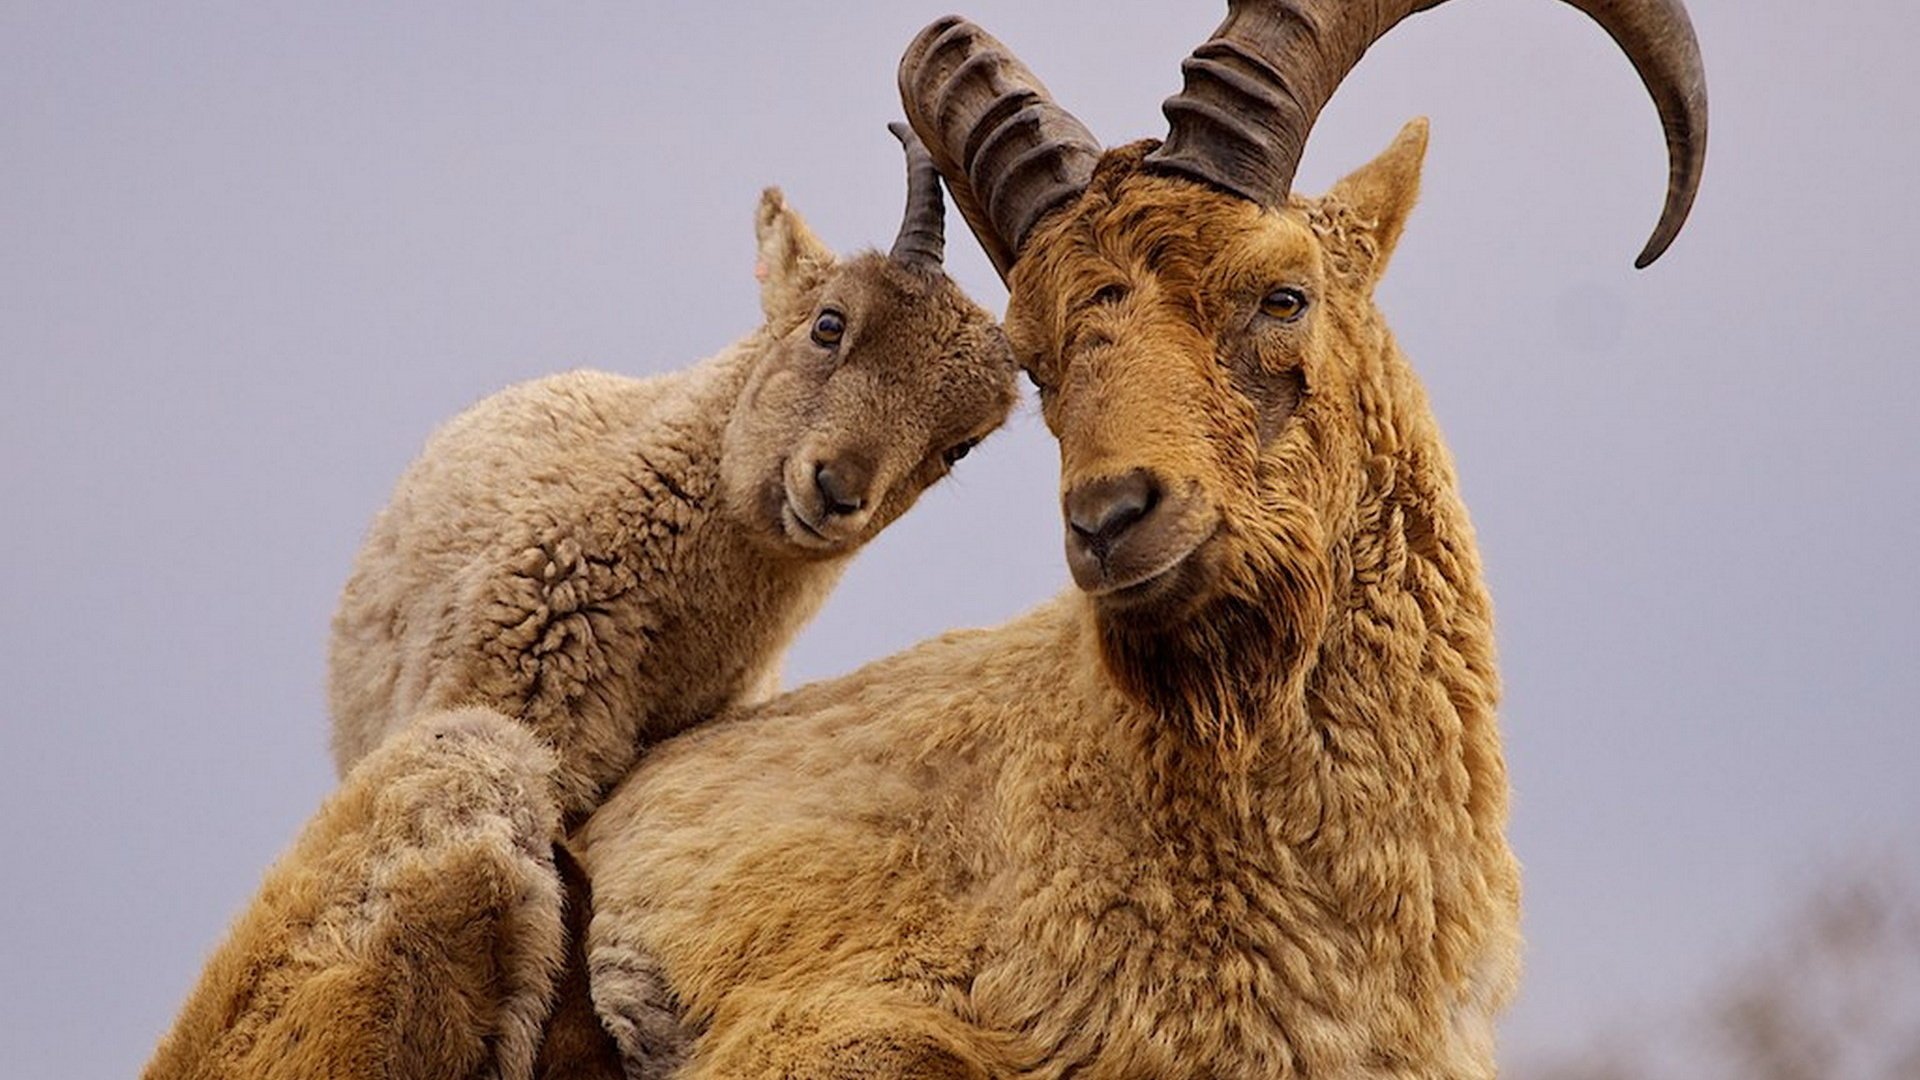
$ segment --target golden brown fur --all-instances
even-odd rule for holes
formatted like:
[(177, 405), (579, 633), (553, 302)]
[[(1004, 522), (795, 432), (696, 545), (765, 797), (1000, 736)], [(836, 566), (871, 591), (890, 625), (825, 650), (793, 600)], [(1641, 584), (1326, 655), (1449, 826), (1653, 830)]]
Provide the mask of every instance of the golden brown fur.
[[(661, 748), (617, 790), (580, 836), (597, 903), (589, 941), (594, 997), (606, 1017), (679, 1009), (695, 1046), (688, 1077), (865, 1076), (1453, 1078), (1492, 1075), (1492, 1018), (1510, 992), (1517, 964), (1517, 872), (1504, 838), (1506, 784), (1494, 713), (1497, 692), (1489, 602), (1450, 462), (1421, 390), (1371, 298), (1416, 195), (1426, 129), (1416, 123), (1381, 157), (1318, 200), (1297, 199), (1281, 214), (1137, 169), (1140, 146), (1111, 152), (1084, 197), (1040, 226), (1015, 265), (1007, 329), (1061, 443), (1063, 489), (1144, 468), (1166, 480), (1154, 545), (1127, 587), (1068, 594), (999, 629), (955, 634), (728, 718)], [(1260, 321), (1260, 298), (1279, 284), (1302, 289), (1312, 304), (1296, 322)]]
[(556, 818), (550, 785), (553, 757), (516, 723), (481, 709), (426, 717), (356, 765), (270, 874), (250, 906), (234, 924), (143, 1074), (144, 1080), (249, 1080), (352, 1077), (431, 1080), (528, 1075), (563, 954), (560, 886), (550, 852)]
[[(745, 698), (771, 694), (783, 648), (824, 598), (848, 558), (951, 468), (947, 453), (996, 429), (1013, 403), (1014, 368), (1002, 332), (942, 272), (869, 253), (838, 261), (772, 189), (757, 216), (766, 325), (723, 354), (686, 371), (644, 380), (584, 371), (537, 380), (486, 399), (444, 427), (408, 471), (370, 532), (335, 616), (330, 678), (336, 762), (343, 771), (420, 711), (480, 704), (524, 721), (557, 752), (563, 816), (584, 816), (644, 747)], [(853, 462), (871, 479), (871, 496), (857, 513), (822, 515), (812, 467)], [(810, 333), (819, 312), (844, 315), (845, 339), (828, 349)]]

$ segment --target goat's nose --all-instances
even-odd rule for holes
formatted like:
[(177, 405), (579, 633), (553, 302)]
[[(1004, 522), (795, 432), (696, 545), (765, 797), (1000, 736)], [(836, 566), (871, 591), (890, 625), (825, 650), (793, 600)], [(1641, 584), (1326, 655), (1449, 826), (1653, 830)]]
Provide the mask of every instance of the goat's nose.
[(823, 512), (828, 516), (843, 516), (855, 514), (865, 507), (871, 480), (871, 470), (852, 458), (816, 464), (814, 476), (816, 486), (821, 496)]
[(1149, 515), (1160, 500), (1160, 489), (1152, 475), (1144, 469), (1136, 469), (1119, 476), (1091, 481), (1077, 486), (1066, 495), (1064, 509), (1074, 540), (1097, 557), (1104, 559), (1111, 546), (1127, 531)]

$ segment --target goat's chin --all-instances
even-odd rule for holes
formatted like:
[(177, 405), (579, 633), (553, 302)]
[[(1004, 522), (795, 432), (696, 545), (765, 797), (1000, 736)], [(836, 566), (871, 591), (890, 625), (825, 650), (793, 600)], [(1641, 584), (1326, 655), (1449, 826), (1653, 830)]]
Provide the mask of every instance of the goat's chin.
[(1089, 592), (1097, 613), (1104, 619), (1128, 625), (1136, 631), (1158, 625), (1171, 627), (1185, 621), (1206, 607), (1217, 583), (1221, 533), (1215, 531), (1162, 566), (1126, 584)]
[(783, 501), (778, 514), (776, 530), (788, 548), (801, 557), (830, 558), (850, 553), (860, 545), (862, 537), (855, 535), (840, 535), (822, 530), (809, 523), (790, 501)]
[(836, 558), (848, 554), (860, 545), (864, 537), (840, 535), (814, 526), (796, 508), (786, 486), (782, 470), (775, 468), (769, 476), (754, 486), (751, 498), (734, 502), (733, 513), (736, 524), (760, 551), (770, 557), (804, 562)]
[(870, 538), (872, 519), (867, 514), (854, 517), (822, 515), (817, 498), (810, 499), (802, 492), (795, 489), (794, 480), (784, 465), (769, 483), (763, 511), (767, 517), (769, 530), (782, 541), (790, 554), (801, 559), (830, 559), (849, 555)]
[(1122, 691), (1164, 716), (1203, 721), (1218, 733), (1261, 714), (1284, 673), (1290, 648), (1284, 628), (1276, 625), (1277, 608), (1249, 594), (1235, 581), (1242, 571), (1236, 545), (1225, 532), (1217, 532), (1166, 573), (1119, 591), (1091, 597), (1104, 665)]

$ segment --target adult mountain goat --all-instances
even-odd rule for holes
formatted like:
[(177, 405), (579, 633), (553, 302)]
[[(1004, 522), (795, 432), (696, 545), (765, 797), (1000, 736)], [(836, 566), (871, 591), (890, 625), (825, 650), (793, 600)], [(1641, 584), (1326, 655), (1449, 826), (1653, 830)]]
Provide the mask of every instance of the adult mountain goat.
[[(1371, 298), (1415, 200), (1427, 132), (1421, 122), (1318, 200), (1290, 188), (1307, 131), (1338, 83), (1376, 37), (1436, 0), (1235, 0), (1223, 25), (1188, 58), (1165, 140), (1104, 150), (995, 39), (957, 17), (935, 22), (910, 45), (899, 74), (908, 115), (1012, 291), (1006, 329), (1059, 440), (1067, 559), (1078, 588), (1003, 628), (950, 635), (677, 740), (643, 765), (586, 826), (584, 855), (599, 905), (588, 936), (594, 997), (637, 1075), (669, 1066), (678, 1048), (662, 1021), (683, 1014), (693, 1077), (1484, 1077), (1494, 1073), (1493, 1020), (1516, 980), (1519, 882), (1504, 833), (1507, 803), (1489, 601), (1448, 455), (1419, 385)], [(1705, 95), (1695, 35), (1677, 0), (1572, 0), (1619, 42), (1653, 92), (1673, 158), (1666, 209), (1642, 263), (1664, 250), (1688, 212), (1704, 157)]]

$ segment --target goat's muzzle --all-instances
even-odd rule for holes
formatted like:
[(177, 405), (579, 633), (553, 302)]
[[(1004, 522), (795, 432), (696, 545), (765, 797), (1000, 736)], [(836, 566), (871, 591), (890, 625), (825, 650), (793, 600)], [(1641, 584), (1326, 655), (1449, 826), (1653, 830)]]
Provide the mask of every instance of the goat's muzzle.
[(1149, 470), (1140, 468), (1115, 476), (1102, 477), (1074, 485), (1063, 497), (1066, 558), (1077, 587), (1099, 598), (1122, 602), (1162, 591), (1157, 587), (1172, 578), (1185, 561), (1217, 530), (1217, 515), (1193, 486), (1170, 486)]
[(801, 548), (830, 553), (852, 547), (861, 541), (878, 502), (874, 471), (856, 455), (844, 454), (829, 459), (798, 455), (784, 470), (784, 505), (781, 512), (782, 524), (789, 539)]

